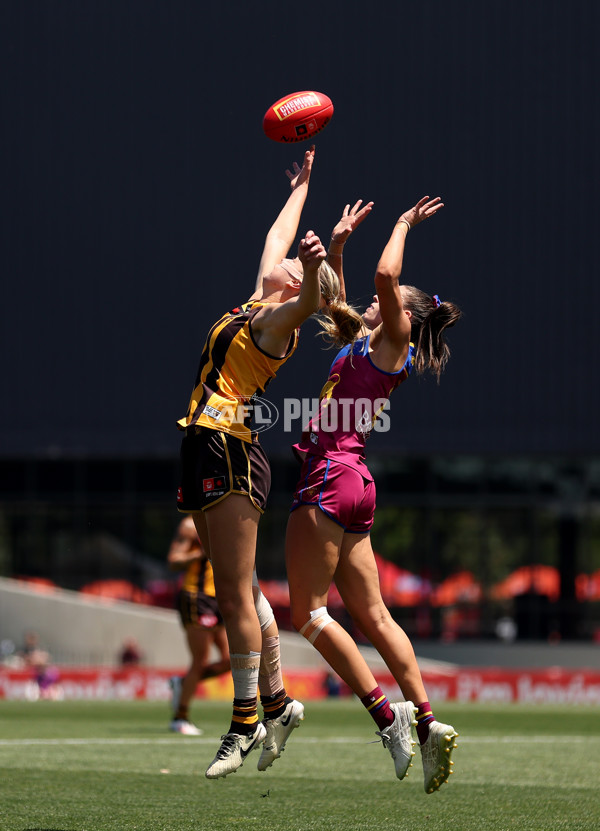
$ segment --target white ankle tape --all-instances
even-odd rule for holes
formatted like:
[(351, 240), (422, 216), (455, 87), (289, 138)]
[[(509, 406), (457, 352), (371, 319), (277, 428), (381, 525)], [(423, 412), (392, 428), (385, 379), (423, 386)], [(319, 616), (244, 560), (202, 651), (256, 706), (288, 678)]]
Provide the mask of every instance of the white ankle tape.
[(327, 613), (327, 608), (324, 606), (310, 612), (310, 618), (304, 626), (298, 632), (303, 636), (313, 645), (314, 642), (324, 627), (331, 623), (335, 622), (331, 616)]
[(234, 692), (234, 697), (242, 699), (252, 699), (256, 694), (259, 676), (260, 658), (260, 653), (252, 652), (246, 654), (241, 654), (231, 653), (230, 658)]

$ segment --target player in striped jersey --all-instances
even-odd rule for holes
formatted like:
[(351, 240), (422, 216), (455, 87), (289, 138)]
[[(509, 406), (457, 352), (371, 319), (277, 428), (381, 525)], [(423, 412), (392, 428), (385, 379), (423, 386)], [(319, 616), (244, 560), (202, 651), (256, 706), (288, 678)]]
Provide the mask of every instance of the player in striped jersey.
[[(259, 589), (254, 568), (258, 525), (270, 489), (270, 466), (251, 424), (251, 401), (260, 395), (297, 347), (299, 326), (326, 303), (338, 308), (339, 278), (325, 261), (326, 250), (312, 230), (301, 239), (296, 259), (286, 258), (296, 236), (307, 193), (314, 156), (314, 147), (305, 153), (303, 166), (287, 172), (291, 183), (290, 196), (267, 234), (254, 291), (248, 301), (222, 316), (209, 330), (186, 415), (177, 424), (186, 433), (182, 441), (182, 480), (178, 495), (178, 510), (191, 513), (203, 545), (211, 554), (218, 604), (227, 629), (234, 686), (233, 712), (230, 726), (215, 757), (205, 773), (208, 778), (224, 777), (240, 767), (251, 750), (265, 742), (257, 767), (263, 771), (278, 758), (293, 728), (303, 719), (304, 706), (287, 695), (281, 673), (278, 629), (270, 605)], [(264, 715), (262, 723), (257, 715), (257, 683)], [(343, 315), (345, 304), (339, 304), (338, 313)]]
[[(216, 600), (212, 567), (209, 559), (201, 544), (192, 517), (186, 516), (180, 522), (168, 553), (167, 560), (170, 569), (177, 572), (184, 572), (177, 598), (177, 606), (191, 656), (191, 662), (187, 672), (183, 677), (174, 676), (170, 679), (173, 714), (169, 730), (185, 735), (201, 735), (202, 731), (189, 720), (189, 707), (199, 682), (228, 672), (231, 667), (226, 633)], [(213, 645), (219, 653), (219, 660), (209, 663), (210, 650)]]

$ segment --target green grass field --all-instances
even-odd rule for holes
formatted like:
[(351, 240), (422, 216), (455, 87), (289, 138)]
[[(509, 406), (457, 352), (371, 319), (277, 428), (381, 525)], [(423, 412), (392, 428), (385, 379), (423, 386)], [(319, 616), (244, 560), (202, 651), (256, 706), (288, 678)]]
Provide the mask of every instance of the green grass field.
[(396, 781), (390, 756), (375, 740), (374, 725), (356, 700), (308, 702), (305, 722), (290, 738), (284, 755), (264, 774), (256, 770), (257, 753), (252, 753), (241, 770), (224, 780), (206, 781), (203, 771), (212, 758), (229, 721), (229, 704), (194, 701), (193, 716), (206, 732), (200, 739), (183, 737), (167, 732), (167, 706), (153, 703), (0, 702), (0, 830), (5, 831), (225, 831), (236, 828), (266, 831), (420, 829), (435, 831), (512, 831), (520, 829), (597, 831), (600, 826), (600, 712), (593, 708), (446, 705), (435, 707), (439, 719), (453, 723), (460, 735), (454, 756), (456, 772), (437, 794), (425, 795), (418, 751), (408, 779)]

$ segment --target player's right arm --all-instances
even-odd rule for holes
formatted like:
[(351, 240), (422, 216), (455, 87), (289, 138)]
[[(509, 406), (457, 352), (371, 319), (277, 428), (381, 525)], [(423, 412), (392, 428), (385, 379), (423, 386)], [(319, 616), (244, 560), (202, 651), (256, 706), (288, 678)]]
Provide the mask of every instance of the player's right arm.
[(378, 350), (379, 366), (386, 371), (393, 371), (403, 364), (407, 357), (411, 331), (410, 313), (405, 313), (402, 293), (399, 280), (402, 270), (406, 238), (409, 230), (441, 209), (443, 204), (438, 196), (432, 199), (425, 195), (414, 207), (403, 213), (397, 221), (377, 265), (375, 277), (375, 289), (378, 299), (381, 318), (381, 344)]
[(266, 304), (257, 316), (253, 328), (258, 345), (264, 351), (273, 355), (283, 355), (287, 348), (291, 334), (309, 317), (319, 309), (321, 301), (321, 295), (318, 272), (320, 264), (326, 257), (326, 251), (319, 238), (313, 231), (308, 231), (298, 246), (298, 255), (303, 267), (303, 279), (297, 295), (281, 303)]
[(347, 203), (340, 219), (333, 229), (327, 255), (327, 261), (337, 275), (340, 281), (340, 299), (345, 301), (346, 297), (343, 268), (343, 248), (349, 236), (354, 230), (368, 215), (372, 209), (374, 202), (369, 202), (361, 208), (362, 200), (358, 200), (352, 208)]
[(250, 297), (250, 301), (260, 299), (262, 295), (262, 283), (264, 275), (268, 274), (287, 254), (295, 240), (303, 207), (307, 196), (311, 172), (315, 154), (315, 145), (305, 152), (303, 164), (301, 168), (294, 162), (293, 171), (285, 171), (290, 180), (291, 192), (284, 206), (267, 234), (259, 266), (254, 294)]

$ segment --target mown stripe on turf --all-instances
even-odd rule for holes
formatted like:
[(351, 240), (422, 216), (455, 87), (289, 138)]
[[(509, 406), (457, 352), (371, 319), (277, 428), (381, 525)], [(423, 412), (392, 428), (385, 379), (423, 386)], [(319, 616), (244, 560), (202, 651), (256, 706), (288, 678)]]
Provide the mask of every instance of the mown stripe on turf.
[[(216, 737), (202, 737), (180, 736), (176, 738), (137, 739), (133, 738), (86, 738), (22, 739), (0, 739), (0, 747), (70, 745), (76, 746), (89, 745), (175, 745), (183, 742), (197, 744), (214, 744)], [(466, 736), (460, 735), (458, 741), (460, 745), (465, 743), (492, 744), (504, 743), (511, 744), (552, 744), (556, 743), (556, 736), (505, 736), (501, 737), (481, 736)], [(374, 741), (355, 736), (343, 737), (294, 737), (294, 744), (355, 744), (378, 743), (378, 739)], [(569, 743), (584, 744), (600, 744), (600, 736), (568, 736)]]

